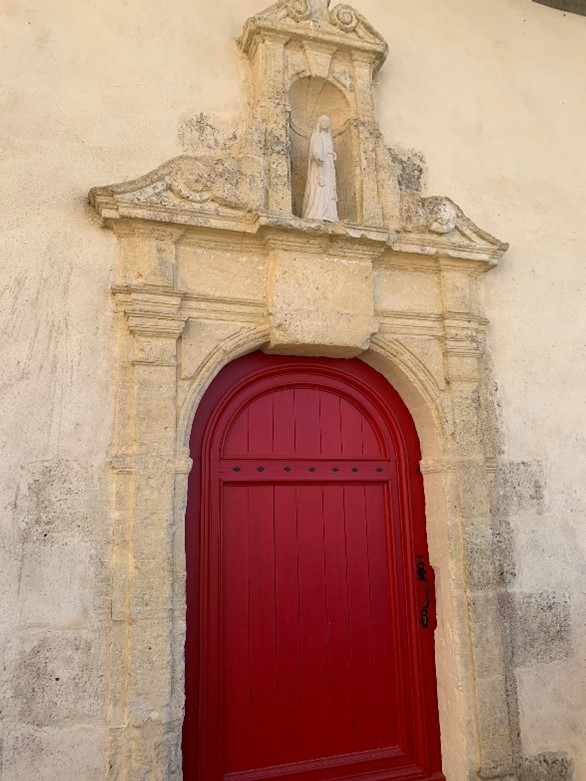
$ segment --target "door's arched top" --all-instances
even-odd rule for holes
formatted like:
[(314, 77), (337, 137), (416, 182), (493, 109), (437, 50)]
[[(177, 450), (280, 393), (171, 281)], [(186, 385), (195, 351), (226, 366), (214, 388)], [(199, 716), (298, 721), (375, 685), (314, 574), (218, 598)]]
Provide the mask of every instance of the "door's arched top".
[(300, 458), (313, 456), (328, 457), (365, 457), (394, 456), (394, 448), (391, 454), (375, 417), (356, 404), (352, 398), (331, 388), (318, 387), (312, 382), (300, 380), (295, 384), (274, 388), (255, 397), (234, 418), (223, 443), (222, 454), (227, 457), (264, 453), (268, 455)]
[[(418, 438), (413, 420), (401, 397), (380, 373), (359, 360), (287, 358), (259, 353), (246, 355), (226, 366), (214, 381), (221, 394), (209, 394), (201, 401), (205, 408), (214, 396), (213, 408), (205, 410), (196, 420), (191, 439), (191, 455), (199, 459), (202, 448), (221, 457), (245, 456), (250, 453), (303, 458), (310, 456), (329, 458), (408, 458), (416, 464), (419, 458)], [(210, 422), (205, 430), (196, 422), (206, 418)]]

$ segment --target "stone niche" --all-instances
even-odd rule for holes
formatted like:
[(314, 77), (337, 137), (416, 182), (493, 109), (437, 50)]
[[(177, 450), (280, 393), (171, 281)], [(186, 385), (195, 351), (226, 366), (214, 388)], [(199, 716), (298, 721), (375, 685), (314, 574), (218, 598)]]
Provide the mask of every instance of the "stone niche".
[(356, 171), (360, 166), (359, 147), (356, 126), (350, 104), (342, 89), (321, 76), (302, 76), (294, 81), (289, 89), (288, 98), (290, 114), (290, 154), (292, 213), (296, 216), (301, 216), (308, 164), (308, 152), (311, 135), (320, 114), (327, 114), (332, 120), (337, 158), (336, 164), (338, 184), (338, 210), (341, 221), (357, 224), (359, 220), (357, 184), (361, 178), (356, 176)]
[[(124, 781), (180, 779), (185, 617), (184, 516), (189, 469), (188, 439), (198, 401), (217, 372), (231, 360), (256, 349), (286, 354), (361, 357), (389, 379), (408, 405), (421, 438), (430, 552), (438, 591), (437, 670), (444, 773), (452, 781), (515, 778), (518, 753), (515, 703), (507, 677), (507, 655), (499, 604), (501, 587), (492, 562), (494, 531), (489, 500), (496, 453), (492, 451), (490, 401), (484, 383), (488, 361), (478, 287), (482, 275), (497, 263), (507, 246), (473, 224), (450, 198), (401, 193), (393, 160), (375, 120), (372, 79), (387, 58), (387, 44), (366, 19), (350, 6), (319, 0), (282, 0), (245, 22), (238, 45), (251, 64), (249, 106), (232, 144), (200, 155), (176, 157), (137, 180), (92, 189), (88, 199), (120, 242), (113, 297), (116, 314), (116, 410), (112, 460), (111, 622), (108, 640), (107, 701), (108, 759), (104, 777)], [(323, 112), (331, 117), (337, 164), (340, 222), (330, 223), (300, 217), (311, 130)]]

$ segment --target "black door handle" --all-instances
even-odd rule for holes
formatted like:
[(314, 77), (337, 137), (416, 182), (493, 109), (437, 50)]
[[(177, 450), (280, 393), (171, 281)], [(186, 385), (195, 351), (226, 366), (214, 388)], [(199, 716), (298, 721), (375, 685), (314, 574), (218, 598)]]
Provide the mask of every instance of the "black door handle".
[(423, 554), (418, 554), (417, 557), (416, 573), (419, 581), (423, 582), (425, 586), (426, 601), (419, 611), (420, 623), (425, 630), (429, 627), (429, 618), (430, 596), (429, 584), (427, 579), (426, 568)]

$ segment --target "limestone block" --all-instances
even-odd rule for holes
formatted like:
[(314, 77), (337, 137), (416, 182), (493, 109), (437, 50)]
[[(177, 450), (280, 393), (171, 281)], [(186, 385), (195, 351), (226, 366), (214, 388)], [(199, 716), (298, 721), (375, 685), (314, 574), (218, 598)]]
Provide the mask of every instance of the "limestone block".
[(91, 550), (88, 544), (74, 542), (57, 545), (49, 543), (45, 540), (42, 545), (31, 544), (23, 545), (19, 589), (19, 614), (30, 623), (40, 625), (44, 624), (59, 626), (70, 629), (87, 627), (93, 587)]
[(468, 580), (468, 586), (471, 592), (480, 591), (496, 588), (500, 585), (493, 547), (493, 528), (476, 528), (467, 530), (464, 541), (465, 547), (465, 557)]
[(265, 296), (267, 264), (262, 255), (246, 252), (181, 244), (178, 249), (178, 287), (202, 299), (212, 300), (227, 299), (263, 301)]
[(483, 401), (481, 392), (477, 385), (467, 381), (461, 382), (455, 381), (451, 383), (452, 395), (454, 430), (454, 438), (460, 447), (477, 451), (481, 449), (483, 441), (483, 427), (485, 423), (483, 412)]
[(437, 274), (428, 272), (415, 272), (412, 268), (385, 266), (376, 269), (374, 275), (374, 296), (375, 306), (377, 310), (397, 312), (415, 312), (419, 314), (433, 314), (441, 311), (441, 297), (440, 282)]
[(495, 479), (495, 511), (501, 517), (509, 517), (513, 514), (520, 512), (529, 512), (535, 515), (543, 515), (544, 509), (544, 466), (542, 461), (537, 459), (522, 461), (499, 461)]
[[(542, 516), (524, 511), (513, 518), (510, 525), (514, 538), (511, 553), (515, 557), (517, 578), (516, 583), (517, 589), (527, 592), (551, 591), (553, 589), (566, 589), (571, 593), (577, 585), (581, 586), (582, 552), (577, 546), (574, 535), (568, 532), (565, 517), (546, 515)], [(577, 625), (586, 626), (580, 620)], [(579, 602), (584, 602), (583, 598), (579, 597)]]
[(230, 337), (242, 330), (242, 325), (238, 322), (212, 321), (192, 318), (188, 320), (180, 346), (181, 379), (185, 379), (195, 376), (199, 368), (216, 346), (224, 342)]
[(543, 753), (539, 755), (531, 757), (524, 757), (521, 763), (518, 774), (518, 781), (572, 781), (574, 766), (573, 760), (564, 753)]
[(99, 468), (89, 460), (77, 460), (55, 459), (28, 463), (22, 471), (15, 507), (15, 515), (20, 539), (23, 543), (50, 542), (69, 540), (91, 534), (95, 514), (103, 501), (100, 491), (100, 486), (96, 478)]
[(445, 366), (447, 378), (451, 381), (457, 381), (478, 382), (481, 373), (480, 356), (478, 353), (474, 354), (466, 353), (459, 351), (446, 350), (445, 357)]
[(572, 735), (575, 750), (579, 748), (582, 755), (584, 747), (583, 734), (580, 729), (581, 715), (583, 706), (584, 672), (582, 660), (561, 659), (558, 661), (534, 665), (517, 669), (516, 675), (519, 704), (522, 745), (526, 755), (538, 754), (544, 751), (565, 751)]
[(459, 493), (458, 500), (463, 518), (465, 521), (467, 533), (486, 530), (490, 529), (490, 491), (486, 481), (482, 479), (485, 474), (486, 468), (485, 462), (481, 459), (476, 460), (471, 459), (457, 462), (459, 483)]
[(4, 668), (2, 676), (2, 699), (4, 703), (3, 713), (15, 722), (37, 726), (86, 724), (94, 722), (101, 714), (104, 629), (103, 625), (94, 631), (66, 630), (28, 630), (8, 642), (4, 654)]
[[(441, 341), (436, 337), (428, 337), (419, 333), (426, 333), (428, 324), (424, 319), (415, 318), (407, 324), (402, 320), (403, 330), (407, 332), (401, 335), (400, 342), (403, 346), (413, 357), (413, 361), (417, 363), (431, 379), (438, 391), (445, 389), (444, 364), (444, 356)], [(400, 327), (398, 319), (394, 318), (388, 319), (381, 319), (381, 330), (396, 334)], [(435, 329), (435, 322), (430, 329)], [(409, 332), (416, 334), (412, 336)]]
[(45, 730), (27, 727), (11, 729), (3, 740), (2, 760), (3, 778), (12, 781), (30, 781), (35, 778), (44, 781), (62, 781), (66, 779), (77, 779), (81, 781), (101, 781), (103, 760), (103, 731), (87, 726)]
[[(17, 612), (18, 586), (18, 579), (20, 567), (20, 561), (17, 551), (14, 551), (9, 539), (3, 539), (0, 549), (0, 559), (2, 563), (0, 567), (0, 593), (2, 596), (0, 599), (0, 626), (7, 624), (13, 620)], [(5, 538), (9, 535), (3, 535)]]
[(151, 719), (145, 723), (123, 730), (117, 738), (118, 742), (117, 751), (115, 755), (116, 759), (129, 750), (129, 766), (113, 777), (123, 779), (129, 778), (150, 781), (184, 781), (181, 764), (181, 736), (182, 720), (166, 722), (157, 714), (153, 714)]
[(504, 652), (503, 641), (501, 635), (501, 615), (499, 595), (494, 591), (481, 593), (477, 592), (468, 599), (468, 609), (473, 620), (472, 640), (475, 651), (475, 674), (479, 679), (491, 677), (502, 663)]
[(142, 650), (140, 654), (134, 654), (129, 669), (129, 682), (132, 692), (132, 704), (130, 710), (130, 720), (133, 725), (144, 723), (150, 720), (161, 721), (166, 710), (170, 705), (171, 689), (171, 678), (173, 670), (172, 651), (169, 642), (169, 620), (159, 619), (157, 620), (139, 620), (134, 622), (131, 628), (131, 643)]
[(119, 230), (122, 234), (120, 238), (120, 265), (125, 272), (120, 280), (127, 284), (143, 284), (167, 286), (173, 286), (175, 281), (175, 243), (181, 234), (180, 229), (165, 229), (161, 226), (154, 231), (142, 226), (132, 231), (124, 223)]
[(473, 299), (472, 282), (469, 274), (465, 271), (455, 270), (451, 269), (444, 271), (443, 277), (443, 287), (444, 307), (447, 312), (467, 313), (472, 311), (473, 303)]
[(487, 767), (497, 767), (503, 765), (503, 758), (511, 757), (512, 751), (512, 739), (507, 702), (507, 695), (501, 674), (477, 675), (476, 680), (476, 690), (478, 699), (479, 729), (482, 742), (483, 765)]
[(511, 594), (512, 602), (511, 631), (515, 666), (527, 666), (542, 662), (551, 662), (570, 657), (572, 653), (570, 603), (567, 594), (548, 591), (537, 593), (515, 593)]
[(372, 263), (368, 259), (285, 251), (273, 251), (271, 255), (268, 288), (270, 339), (268, 351), (289, 354), (323, 355), (337, 357), (351, 357), (359, 354), (368, 348), (370, 337), (378, 329), (374, 316), (372, 289)]

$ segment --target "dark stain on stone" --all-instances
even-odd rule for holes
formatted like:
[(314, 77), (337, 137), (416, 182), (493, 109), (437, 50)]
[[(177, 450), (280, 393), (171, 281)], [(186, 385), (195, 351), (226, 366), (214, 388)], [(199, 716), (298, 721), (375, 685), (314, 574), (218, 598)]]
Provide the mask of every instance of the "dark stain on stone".
[(508, 521), (502, 521), (494, 532), (494, 555), (496, 575), (499, 580), (506, 586), (510, 586), (516, 578), (517, 570), (516, 568), (513, 531)]
[(526, 666), (568, 658), (571, 654), (571, 619), (569, 598), (564, 592), (547, 592), (533, 593), (514, 593), (510, 595), (512, 612), (511, 633), (513, 659), (516, 667)]
[(85, 632), (57, 631), (48, 634), (19, 649), (14, 648), (5, 685), (6, 700), (9, 709), (20, 722), (40, 726), (51, 724), (85, 722), (94, 718), (98, 712), (102, 683), (99, 668), (101, 662), (99, 652), (101, 647), (94, 636)]
[(23, 543), (38, 542), (60, 539), (68, 541), (85, 536), (91, 524), (92, 511), (90, 506), (100, 506), (95, 491), (96, 487), (90, 475), (91, 465), (83, 465), (74, 461), (56, 460), (30, 464), (24, 469), (15, 506), (15, 518)]
[(502, 517), (509, 517), (516, 512), (531, 511), (541, 515), (544, 510), (544, 473), (542, 461), (537, 460), (529, 461), (500, 461), (497, 471), (495, 482), (495, 512)]
[(560, 753), (544, 753), (533, 757), (527, 757), (522, 759), (517, 775), (518, 781), (572, 781), (574, 776), (573, 771), (573, 762), (567, 755)]
[(404, 192), (421, 192), (423, 188), (423, 180), (426, 168), (423, 156), (415, 152), (403, 152), (393, 148), (389, 148), (390, 155), (393, 163), (396, 167), (398, 175), (398, 181), (400, 190)]

